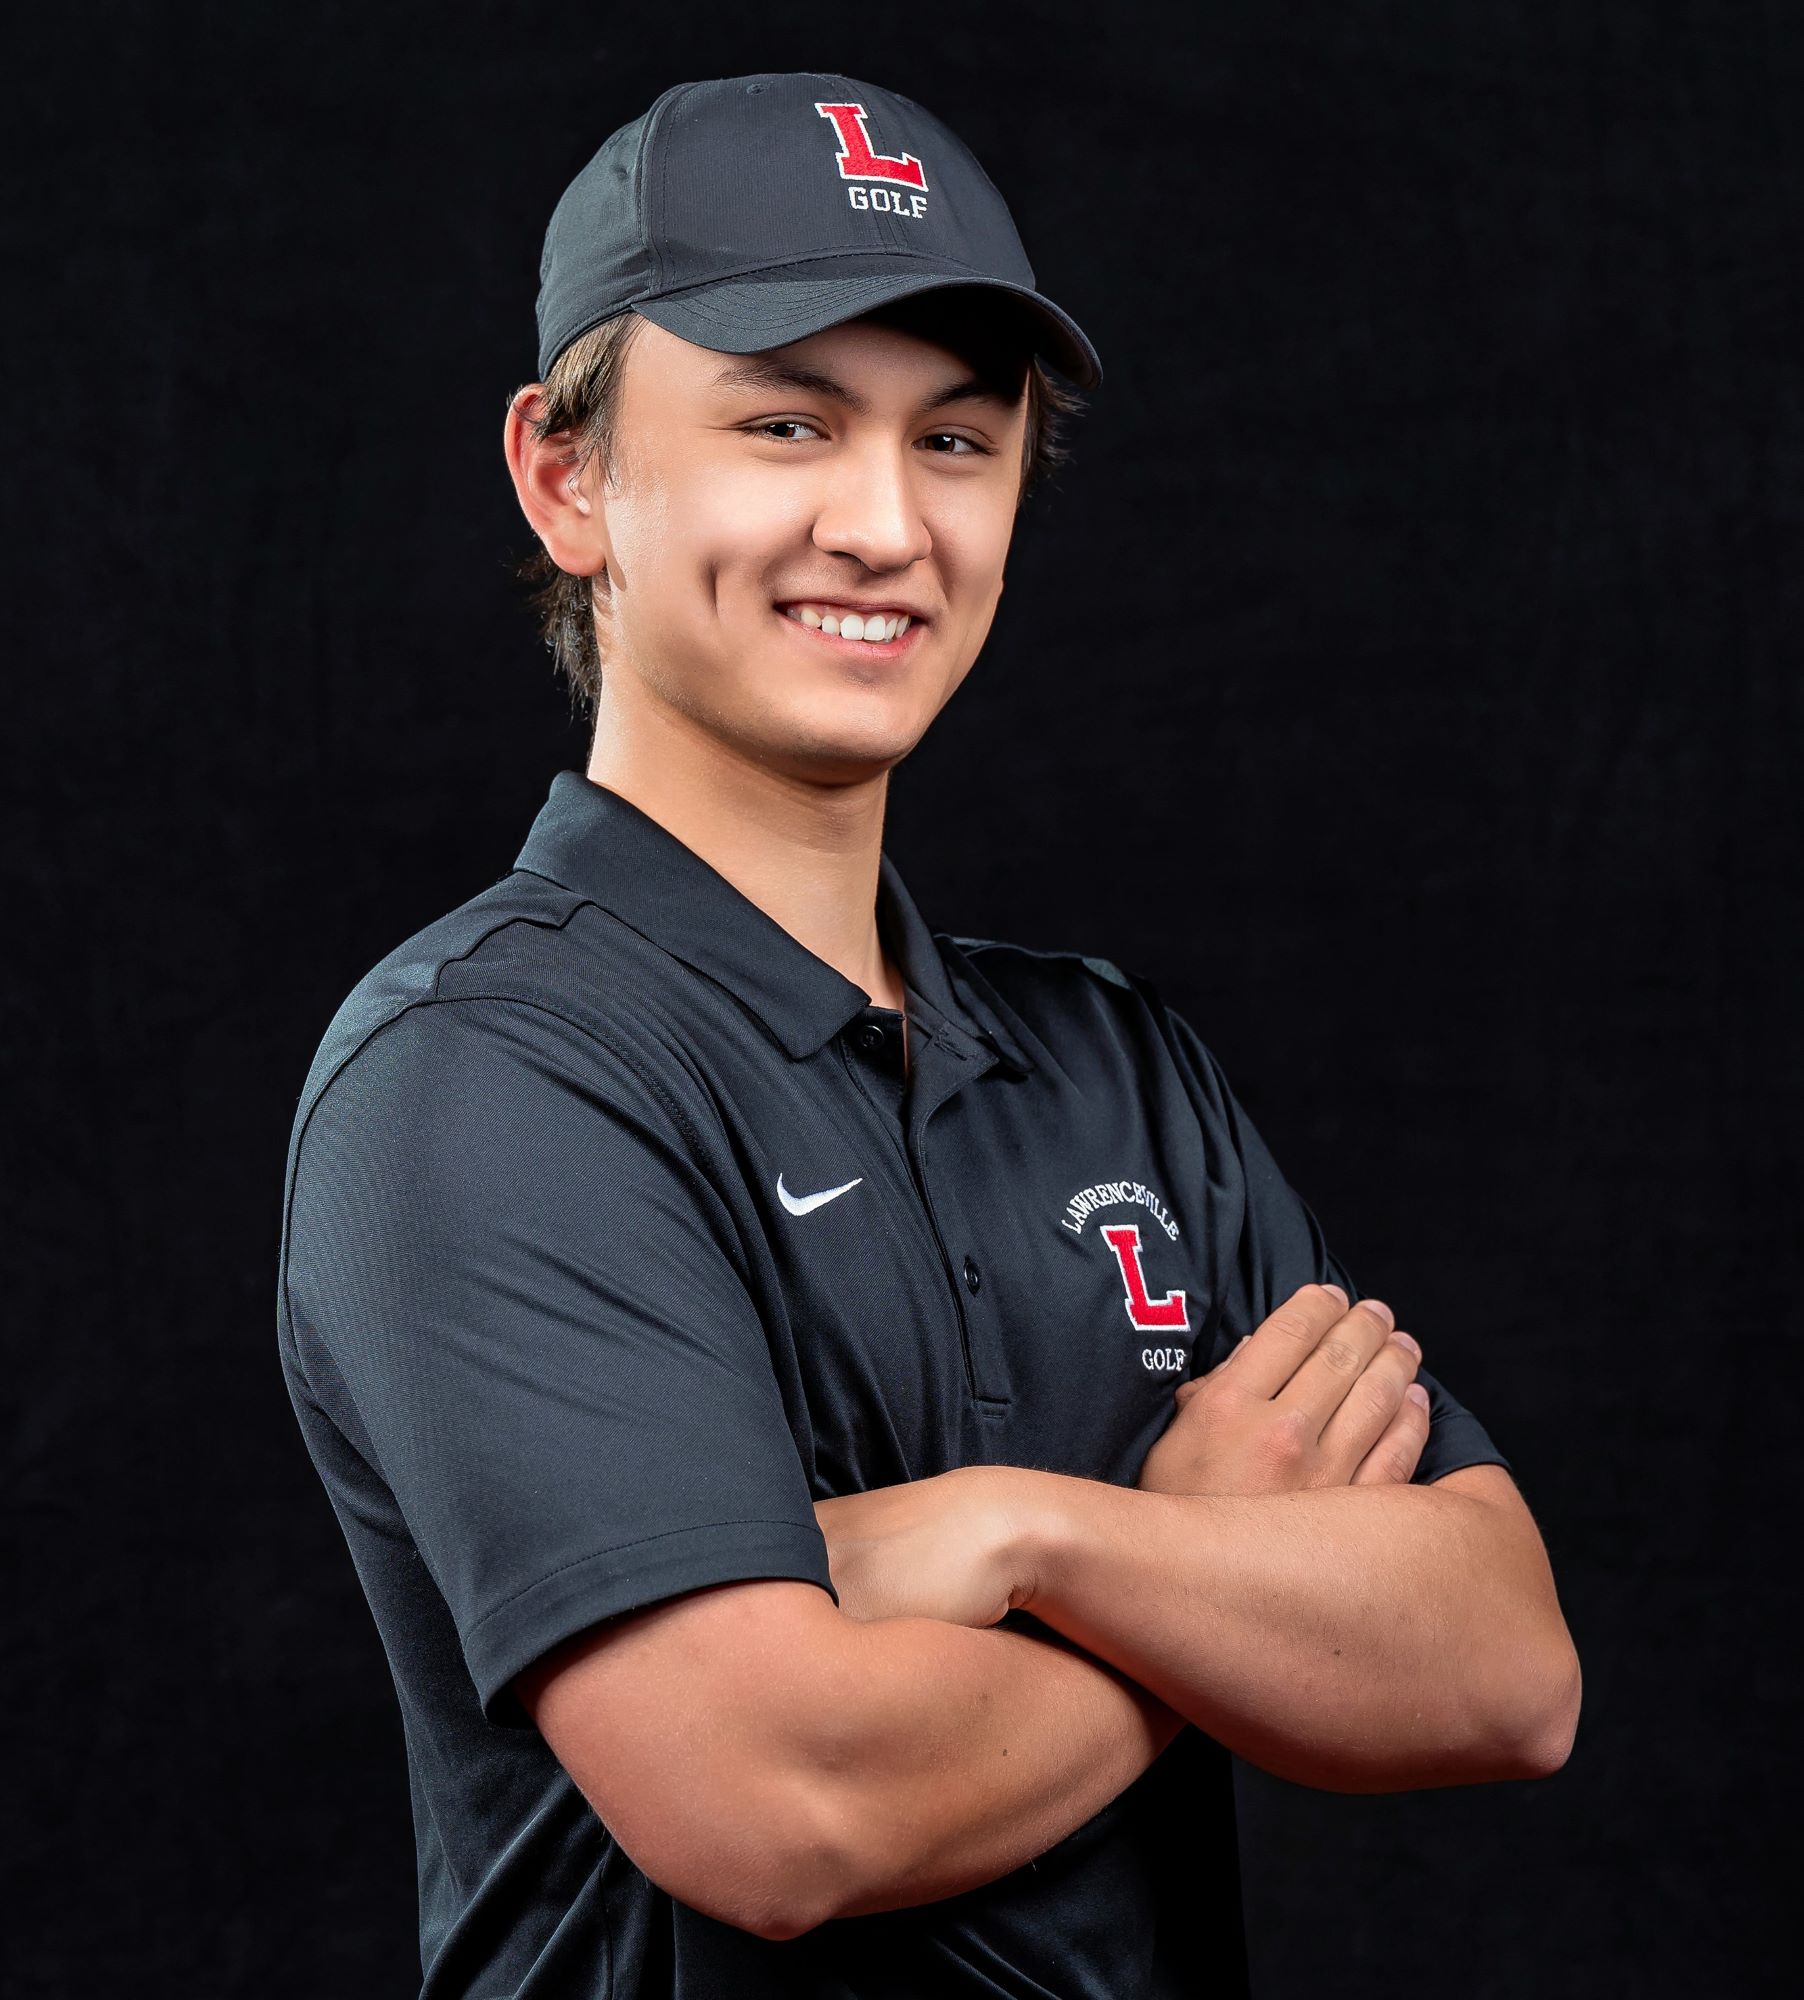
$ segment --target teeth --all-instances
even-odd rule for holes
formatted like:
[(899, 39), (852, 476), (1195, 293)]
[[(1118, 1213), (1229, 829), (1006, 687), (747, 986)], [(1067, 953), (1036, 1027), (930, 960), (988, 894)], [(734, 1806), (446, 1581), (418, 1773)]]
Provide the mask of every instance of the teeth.
[(786, 615), (827, 635), (875, 643), (885, 643), (904, 634), (912, 622), (908, 614), (893, 615), (873, 614), (868, 617), (857, 613), (846, 613), (843, 617), (831, 611), (824, 612), (812, 605), (786, 606)]

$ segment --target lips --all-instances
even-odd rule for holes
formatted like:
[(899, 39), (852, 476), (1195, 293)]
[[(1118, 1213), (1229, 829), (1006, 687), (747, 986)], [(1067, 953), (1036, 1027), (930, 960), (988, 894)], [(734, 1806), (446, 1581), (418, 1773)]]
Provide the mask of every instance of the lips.
[(926, 624), (912, 623), (887, 641), (858, 637), (848, 638), (807, 623), (778, 607), (775, 613), (800, 642), (816, 649), (831, 649), (831, 653), (851, 664), (867, 658), (874, 663), (901, 657), (920, 642), (920, 637), (927, 629)]
[(854, 616), (867, 623), (872, 616), (892, 622), (899, 617), (907, 617), (911, 623), (928, 623), (928, 615), (911, 603), (899, 601), (877, 601), (841, 600), (824, 597), (819, 599), (801, 598), (777, 601), (777, 608), (787, 615), (809, 614), (809, 623), (830, 616), (837, 623), (847, 616)]

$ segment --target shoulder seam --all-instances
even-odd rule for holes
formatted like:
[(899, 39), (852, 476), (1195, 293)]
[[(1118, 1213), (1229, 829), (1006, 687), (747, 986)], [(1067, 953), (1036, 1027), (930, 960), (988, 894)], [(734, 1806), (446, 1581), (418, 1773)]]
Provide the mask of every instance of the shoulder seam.
[(1095, 975), (1114, 985), (1131, 989), (1131, 980), (1114, 961), (1099, 955), (1084, 952), (1080, 948), (1034, 947), (1017, 941), (963, 936), (943, 932), (951, 943), (967, 951), (990, 949), (1010, 950), (1039, 959), (1076, 959)]
[(332, 1072), (309, 1109), (309, 1120), (328, 1087), (370, 1042), (405, 1015), (425, 1007), (451, 1007), (467, 1002), (491, 1002), (523, 1008), (548, 1015), (609, 1050), (628, 1069), (664, 1104), (693, 1147), (700, 1153), (703, 1142), (679, 1104), (652, 1073), (624, 1047), (590, 1023), (577, 1020), (557, 1008), (521, 995), (502, 991), (435, 994), (411, 1002), (375, 1026)]
[(554, 921), (518, 912), (505, 916), (473, 939), (465, 949), (442, 958), (435, 969), (432, 990), (429, 999), (438, 1001), (444, 972), (452, 965), (467, 961), (489, 940), (517, 924), (524, 924), (543, 929), (563, 930), (583, 905), (584, 899), (569, 891), (563, 892), (571, 898), (568, 908)]

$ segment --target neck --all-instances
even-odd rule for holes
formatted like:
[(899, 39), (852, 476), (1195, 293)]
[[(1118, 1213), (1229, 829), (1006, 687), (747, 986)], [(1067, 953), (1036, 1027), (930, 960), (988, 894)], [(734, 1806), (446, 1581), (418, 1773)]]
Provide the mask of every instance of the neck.
[(884, 952), (875, 916), (888, 771), (848, 782), (825, 785), (739, 753), (682, 714), (635, 705), (610, 704), (600, 711), (586, 776), (625, 798), (672, 833), (805, 947), (866, 992), (873, 1004), (903, 1010), (905, 994), (899, 970)]

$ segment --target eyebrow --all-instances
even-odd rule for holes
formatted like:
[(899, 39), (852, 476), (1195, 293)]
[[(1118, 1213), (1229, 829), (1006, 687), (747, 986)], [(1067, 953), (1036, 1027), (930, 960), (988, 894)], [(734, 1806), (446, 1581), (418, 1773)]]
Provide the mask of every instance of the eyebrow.
[[(859, 415), (869, 414), (869, 401), (825, 372), (795, 363), (754, 356), (722, 368), (713, 378), (714, 388), (797, 389), (835, 400)], [(920, 409), (925, 413), (962, 400), (982, 400), (1011, 411), (1018, 402), (974, 375), (951, 382), (923, 400)]]

